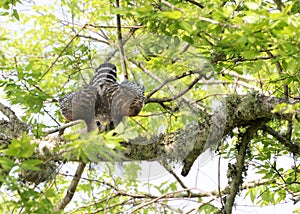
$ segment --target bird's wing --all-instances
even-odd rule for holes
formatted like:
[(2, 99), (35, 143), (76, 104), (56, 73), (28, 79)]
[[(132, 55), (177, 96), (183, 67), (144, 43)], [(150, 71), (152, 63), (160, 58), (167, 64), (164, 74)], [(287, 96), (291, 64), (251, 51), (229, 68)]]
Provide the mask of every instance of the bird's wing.
[(73, 92), (68, 94), (67, 94), (61, 98), (58, 99), (58, 100), (60, 107), (61, 112), (64, 117), (67, 121), (71, 121), (73, 120), (72, 115), (72, 100), (74, 96), (75, 93)]
[(87, 126), (88, 132), (93, 130), (96, 128), (95, 119), (95, 106), (97, 94), (97, 88), (91, 85), (84, 85), (81, 90), (78, 91), (74, 93), (72, 101), (72, 119), (75, 120), (84, 120)]
[(141, 110), (143, 106), (144, 102), (144, 87), (140, 86), (139, 84), (135, 82), (131, 82), (126, 80), (120, 84), (117, 90), (116, 90), (112, 99), (111, 112), (114, 123), (116, 125), (121, 122), (122, 118), (126, 116), (136, 116)]

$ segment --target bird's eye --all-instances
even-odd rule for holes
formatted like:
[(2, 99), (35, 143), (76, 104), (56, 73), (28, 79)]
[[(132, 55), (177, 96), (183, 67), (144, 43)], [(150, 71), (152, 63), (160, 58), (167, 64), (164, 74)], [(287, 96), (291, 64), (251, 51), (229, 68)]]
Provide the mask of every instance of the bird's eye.
[(96, 121), (96, 123), (97, 127), (101, 126), (101, 125), (100, 121)]
[(112, 120), (109, 125), (110, 130), (114, 129), (115, 128), (114, 123)]

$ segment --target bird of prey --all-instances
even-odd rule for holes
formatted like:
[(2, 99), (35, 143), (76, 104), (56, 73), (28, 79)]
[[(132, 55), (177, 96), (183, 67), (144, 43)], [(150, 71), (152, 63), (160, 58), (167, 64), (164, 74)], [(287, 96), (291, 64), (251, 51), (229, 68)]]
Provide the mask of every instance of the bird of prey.
[(71, 121), (80, 120), (84, 120), (87, 126), (88, 132), (94, 130), (98, 125), (99, 132), (110, 130), (120, 123), (125, 116), (135, 116), (139, 114), (144, 104), (144, 88), (136, 82), (129, 81), (127, 80), (119, 84), (117, 81), (116, 66), (107, 62), (102, 64), (96, 69), (95, 74), (90, 84), (83, 86), (81, 90), (68, 94), (59, 99), (59, 103), (61, 111), (66, 120)]

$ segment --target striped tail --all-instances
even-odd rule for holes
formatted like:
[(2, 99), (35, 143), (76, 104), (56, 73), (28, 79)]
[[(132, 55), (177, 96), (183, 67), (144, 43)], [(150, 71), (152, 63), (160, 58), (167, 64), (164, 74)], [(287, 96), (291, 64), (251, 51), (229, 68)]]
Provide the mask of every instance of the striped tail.
[(92, 85), (97, 87), (103, 83), (104, 82), (116, 82), (116, 76), (117, 78), (116, 70), (116, 66), (110, 63), (106, 62), (106, 63), (101, 64), (96, 70), (95, 74), (92, 80)]

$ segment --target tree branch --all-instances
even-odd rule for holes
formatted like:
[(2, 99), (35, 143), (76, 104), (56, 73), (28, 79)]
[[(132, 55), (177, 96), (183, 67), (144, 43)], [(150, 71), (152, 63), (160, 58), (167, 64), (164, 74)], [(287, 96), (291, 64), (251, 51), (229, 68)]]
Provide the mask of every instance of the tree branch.
[(99, 39), (91, 36), (89, 36), (78, 34), (78, 37), (86, 38), (87, 39), (96, 41), (102, 43), (109, 45), (111, 44), (108, 42), (109, 41)]
[(47, 135), (52, 134), (56, 132), (59, 132), (67, 128), (81, 123), (81, 121), (79, 120), (75, 121), (72, 121), (65, 124), (56, 128), (45, 131), (45, 132)]
[[(289, 96), (289, 89), (287, 84), (285, 83), (283, 84), (284, 90), (283, 98), (286, 100), (288, 100)], [(281, 65), (279, 61), (276, 61), (276, 67), (279, 75), (283, 75), (283, 70)], [(271, 51), (270, 50), (266, 50), (266, 53), (270, 56), (268, 57), (275, 58)], [(275, 0), (278, 2), (280, 2), (280, 0)]]
[(205, 7), (201, 4), (193, 0), (184, 0), (195, 5), (201, 8), (202, 9)]
[[(100, 183), (101, 186), (105, 185), (114, 190), (116, 192), (112, 195), (108, 195), (109, 198), (102, 198), (98, 201), (96, 201), (91, 204), (86, 205), (81, 207), (78, 207), (70, 213), (76, 213), (83, 209), (87, 208), (96, 204), (100, 204), (110, 199), (123, 196), (130, 198), (126, 199), (115, 205), (115, 204), (110, 208), (115, 208), (115, 207), (124, 205), (128, 202), (135, 200), (141, 200), (145, 201), (145, 199), (157, 199), (159, 196), (161, 200), (166, 199), (179, 199), (184, 200), (185, 198), (189, 200), (192, 198), (213, 198), (210, 200), (217, 199), (218, 191), (216, 190), (209, 192), (205, 192), (195, 188), (184, 189), (187, 191), (182, 190), (179, 192), (170, 192), (162, 197), (158, 195), (143, 193), (132, 193), (117, 188), (113, 185), (104, 181), (94, 180), (89, 179), (85, 178), (81, 178), (91, 182), (95, 182)], [(263, 185), (274, 184), (274, 180), (261, 179), (259, 180), (254, 180), (244, 184), (241, 186), (241, 190), (252, 188)], [(229, 193), (228, 187), (224, 189), (220, 190), (223, 195)], [(94, 213), (98, 213), (104, 210), (103, 208)], [(64, 176), (70, 176), (69, 174)]]
[(158, 103), (169, 102), (177, 99), (181, 97), (185, 94), (192, 88), (194, 87), (201, 78), (202, 77), (198, 77), (194, 79), (186, 88), (176, 95), (172, 96), (174, 97), (157, 98), (150, 98), (144, 102), (147, 103), (155, 102)]
[(168, 83), (173, 81), (178, 80), (187, 76), (189, 76), (193, 74), (199, 74), (199, 71), (197, 70), (191, 70), (193, 71), (188, 71), (176, 76), (167, 78), (165, 81), (164, 81), (149, 93), (145, 96), (146, 103), (148, 99), (154, 94), (162, 88)]
[(224, 213), (228, 214), (232, 213), (232, 208), (234, 204), (235, 198), (240, 189), (241, 188), (239, 188), (242, 182), (242, 176), (244, 169), (246, 152), (248, 147), (248, 145), (251, 140), (253, 136), (260, 128), (264, 122), (265, 121), (259, 121), (252, 124), (243, 135), (242, 138), (238, 144), (238, 153), (236, 159), (235, 172), (233, 172), (232, 181), (231, 181), (229, 186), (230, 192), (226, 198), (225, 204), (224, 207)]
[[(140, 29), (138, 28), (131, 28), (128, 34), (125, 39), (122, 40), (122, 45), (123, 47), (126, 43), (131, 37), (137, 29)], [(114, 57), (117, 52), (118, 52), (119, 48), (116, 48), (115, 50), (104, 60), (108, 62), (109, 61)]]
[[(188, 174), (194, 162), (203, 151), (204, 144), (207, 142), (209, 148), (210, 144), (217, 140), (221, 141), (222, 138), (226, 136), (231, 131), (235, 128), (238, 127), (248, 126), (251, 122), (256, 120), (261, 119), (269, 120), (277, 118), (281, 120), (285, 117), (289, 117), (291, 119), (293, 115), (287, 115), (273, 114), (272, 111), (277, 104), (284, 103), (285, 101), (284, 99), (253, 94), (249, 94), (245, 96), (232, 95), (226, 98), (226, 108), (225, 112), (219, 112), (219, 114), (215, 120), (218, 121), (213, 123), (217, 127), (223, 127), (224, 129), (221, 137), (212, 141), (208, 139), (208, 133), (211, 131), (215, 131), (210, 129), (211, 128), (210, 123), (211, 117), (207, 117), (201, 125), (201, 134), (197, 137), (199, 140), (195, 142), (195, 145), (193, 149), (187, 156), (183, 161), (184, 166), (181, 173), (184, 177)], [(225, 117), (221, 114), (226, 114)], [(300, 154), (299, 151), (295, 154)], [(224, 122), (224, 117), (226, 119)], [(204, 133), (202, 132), (204, 129)]]
[(299, 145), (292, 143), (290, 139), (289, 138), (285, 136), (280, 134), (270, 127), (266, 125), (264, 125), (263, 127), (262, 125), (262, 130), (267, 133), (273, 136), (274, 137), (285, 146), (287, 147), (289, 151), (296, 154), (300, 154), (300, 149)]
[[(121, 18), (120, 14), (118, 14), (116, 15), (117, 23), (117, 29), (118, 41), (120, 52), (120, 57), (122, 69), (124, 76), (125, 79), (128, 79), (128, 74), (126, 64), (124, 53), (124, 51), (122, 39), (122, 33), (121, 22)], [(119, 0), (116, 0), (116, 7), (119, 8), (120, 6)]]
[[(114, 29), (119, 27), (120, 26), (115, 26), (101, 25), (87, 24), (87, 27), (91, 26), (89, 27), (100, 28), (105, 29), (109, 28), (113, 28)], [(121, 28), (128, 29), (138, 29), (143, 28), (143, 26), (135, 25), (133, 26), (121, 26)]]
[(63, 49), (59, 54), (56, 59), (52, 62), (50, 66), (41, 76), (34, 84), (35, 84), (42, 80), (46, 75), (52, 68), (57, 62), (69, 46), (71, 45), (75, 38), (77, 38), (78, 34), (87, 26), (85, 25), (81, 27), (75, 34)]
[(70, 185), (65, 196), (57, 208), (56, 211), (64, 209), (70, 202), (71, 201), (73, 197), (83, 172), (86, 165), (84, 162), (80, 162), (76, 171), (75, 176), (74, 176)]
[(277, 6), (277, 9), (280, 11), (282, 11), (284, 7), (285, 6), (281, 0), (274, 0), (274, 2)]
[[(13, 138), (17, 138), (21, 136), (23, 132), (27, 132), (29, 128), (29, 126), (19, 119), (13, 111), (8, 107), (0, 103), (0, 112), (2, 112), (8, 119), (8, 121), (4, 120), (0, 120), (0, 145), (3, 139), (9, 141), (13, 139)], [(7, 144), (9, 143), (8, 141)]]
[[(288, 114), (272, 113), (272, 111), (277, 104), (286, 102), (280, 98), (270, 97), (253, 94), (248, 94), (247, 96), (231, 95), (224, 100), (224, 105), (227, 107), (222, 111), (218, 110), (218, 114), (214, 114), (214, 120), (212, 120), (212, 115), (208, 114), (202, 118), (187, 125), (185, 128), (179, 129), (175, 132), (158, 135), (154, 135), (150, 137), (146, 136), (140, 136), (127, 142), (121, 143), (126, 149), (118, 151), (119, 155), (124, 161), (133, 160), (172, 160), (182, 161), (184, 165), (182, 171), (182, 175), (187, 175), (194, 162), (201, 153), (207, 148), (219, 141), (229, 133), (236, 127), (248, 126), (253, 121), (261, 119), (270, 120), (281, 119), (290, 119), (294, 116)], [(43, 160), (48, 160), (50, 156), (53, 161), (64, 161), (66, 155), (67, 149), (64, 148), (59, 151), (53, 151), (54, 148), (59, 148), (59, 145), (63, 145), (67, 143), (63, 139), (55, 137), (48, 137), (31, 141), (38, 144), (38, 148), (36, 148), (36, 157)], [(215, 127), (220, 127), (223, 131), (218, 138), (209, 139), (210, 133), (215, 133)], [(292, 152), (296, 154), (300, 154), (299, 148), (287, 147)], [(111, 161), (106, 158), (99, 155), (96, 161)], [(75, 156), (71, 156), (66, 161), (81, 161)], [(0, 134), (3, 129), (0, 125)], [(282, 139), (278, 138), (280, 142), (284, 142)], [(225, 121), (222, 114), (225, 114)], [(7, 140), (8, 145), (11, 140)], [(291, 104), (297, 104), (295, 102)], [(99, 143), (101, 141), (99, 137)]]

